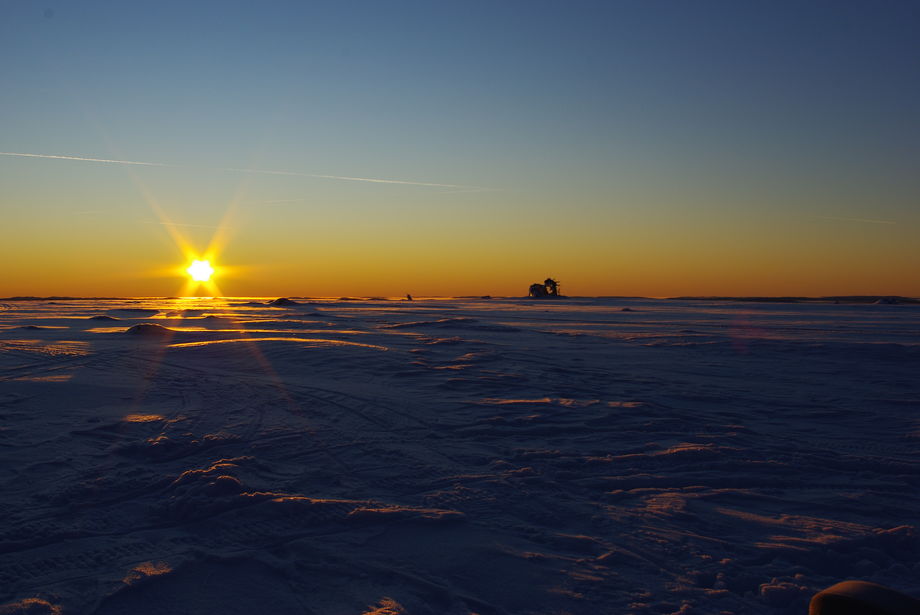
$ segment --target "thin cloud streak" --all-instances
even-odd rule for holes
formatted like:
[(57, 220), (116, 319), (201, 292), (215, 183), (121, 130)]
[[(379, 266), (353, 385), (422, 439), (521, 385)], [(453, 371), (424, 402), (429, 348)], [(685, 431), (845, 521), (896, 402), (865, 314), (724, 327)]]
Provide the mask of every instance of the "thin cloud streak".
[[(242, 201), (240, 205), (262, 205), (270, 207), (288, 205), (296, 203), (303, 203), (315, 201), (315, 198), (305, 197), (304, 198), (286, 199), (259, 200), (251, 201)], [(492, 188), (471, 188), (469, 189), (457, 189), (444, 192), (439, 194), (450, 195), (457, 195), (497, 191), (500, 189)]]
[(119, 160), (72, 156), (25, 153), (5, 152), (0, 152), (2, 156), (55, 159), (91, 162), (108, 163), (128, 165), (165, 167), (178, 167), (179, 165), (168, 164), (164, 163), (144, 162)]
[(897, 223), (895, 221), (871, 219), (830, 216), (812, 216), (815, 218), (827, 220), (845, 221), (852, 222), (868, 223), (872, 224), (893, 225)]
[(390, 179), (370, 178), (306, 173), (257, 169), (229, 168), (222, 168), (222, 170), (251, 173), (290, 176), (347, 181), (420, 186), (465, 189), (477, 189), (482, 190), (487, 188), (475, 186), (449, 184)]
[[(346, 181), (386, 184), (461, 189), (471, 189), (479, 191), (490, 191), (496, 189), (476, 186), (414, 181), (408, 180), (373, 178), (320, 174), (262, 169), (255, 169), (224, 167), (214, 167), (210, 169), (216, 170), (246, 173), (300, 177)], [(9, 152), (0, 152), (1, 156), (64, 160), (157, 167), (194, 169), (200, 167), (194, 167), (167, 163), (132, 161), (75, 156)]]

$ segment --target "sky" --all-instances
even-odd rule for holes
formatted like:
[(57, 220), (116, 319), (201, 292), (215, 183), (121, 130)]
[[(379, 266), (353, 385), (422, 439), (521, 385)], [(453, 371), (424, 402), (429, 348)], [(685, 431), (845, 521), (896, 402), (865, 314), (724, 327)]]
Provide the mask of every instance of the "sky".
[(891, 294), (920, 296), (920, 78), (920, 4), (904, 1), (610, 1), (241, 2), (1, 1), (0, 9), (0, 295), (167, 296), (191, 292), (184, 269), (193, 257), (210, 257), (220, 294), (243, 296), (525, 295), (529, 284), (554, 276), (568, 295), (782, 295)]

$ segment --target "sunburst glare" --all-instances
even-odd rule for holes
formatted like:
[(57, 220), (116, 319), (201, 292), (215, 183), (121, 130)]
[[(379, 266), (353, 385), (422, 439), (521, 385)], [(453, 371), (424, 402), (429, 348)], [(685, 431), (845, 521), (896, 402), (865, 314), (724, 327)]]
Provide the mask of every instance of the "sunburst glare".
[(214, 272), (214, 270), (209, 261), (205, 260), (194, 260), (190, 266), (186, 270), (193, 280), (199, 282), (205, 282), (209, 281)]

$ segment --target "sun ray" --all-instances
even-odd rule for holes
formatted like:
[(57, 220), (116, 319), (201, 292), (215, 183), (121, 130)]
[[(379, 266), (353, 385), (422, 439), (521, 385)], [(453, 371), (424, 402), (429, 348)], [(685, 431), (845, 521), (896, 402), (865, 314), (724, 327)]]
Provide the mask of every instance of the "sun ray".
[[(220, 254), (226, 246), (235, 227), (233, 223), (238, 211), (238, 206), (245, 196), (244, 184), (248, 179), (241, 183), (233, 199), (229, 202), (204, 251), (198, 252), (182, 231), (182, 226), (174, 222), (167, 214), (165, 210), (133, 169), (125, 166), (128, 174), (143, 198), (182, 255), (185, 264), (169, 270), (174, 274), (184, 278), (179, 297), (195, 297), (202, 288), (219, 306), (228, 304), (215, 278), (236, 268), (219, 265)], [(258, 344), (250, 340), (246, 331), (240, 331), (240, 335), (254, 360), (266, 375), (294, 413), (300, 413), (301, 409), (293, 398), (283, 380), (274, 369)], [(165, 346), (154, 358), (150, 367), (151, 376), (156, 374), (165, 351)], [(134, 404), (140, 404), (145, 395), (146, 386), (137, 392)]]
[[(170, 274), (184, 279), (178, 296), (184, 298), (195, 297), (202, 288), (212, 300), (211, 306), (230, 305), (215, 279), (226, 273), (238, 271), (240, 267), (220, 266), (220, 256), (229, 241), (239, 207), (245, 196), (245, 187), (251, 180), (251, 173), (246, 173), (241, 180), (233, 199), (229, 202), (203, 253), (199, 253), (182, 231), (183, 225), (174, 222), (138, 175), (135, 168), (126, 163), (123, 167), (140, 194), (183, 257), (184, 264), (169, 269)], [(295, 414), (302, 414), (302, 410), (291, 394), (284, 382), (260, 347), (258, 343), (249, 339), (249, 334), (241, 327), (240, 336), (246, 341), (245, 346), (253, 358), (287, 404), (289, 411)], [(156, 375), (167, 350), (167, 345), (163, 345), (151, 358), (144, 381), (136, 391), (131, 406), (136, 408), (141, 406)], [(203, 280), (197, 280), (186, 270), (195, 260), (207, 262), (213, 271)], [(174, 166), (150, 164), (145, 166)]]

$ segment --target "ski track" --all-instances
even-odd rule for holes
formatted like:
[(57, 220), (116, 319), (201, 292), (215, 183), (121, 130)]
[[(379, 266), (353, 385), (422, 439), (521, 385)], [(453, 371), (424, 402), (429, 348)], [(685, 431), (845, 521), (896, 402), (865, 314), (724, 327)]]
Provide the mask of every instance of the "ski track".
[[(802, 614), (812, 593), (844, 578), (863, 578), (920, 595), (920, 541), (916, 529), (920, 488), (920, 309), (915, 306), (782, 305), (613, 299), (549, 301), (489, 300), (315, 302), (285, 308), (203, 300), (16, 301), (0, 309), (0, 605), (36, 599), (64, 613), (365, 613), (391, 599), (413, 614), (661, 613)], [(147, 336), (122, 332), (138, 322), (175, 329)], [(118, 321), (90, 320), (97, 315), (117, 315)], [(262, 330), (285, 339), (258, 340)]]

